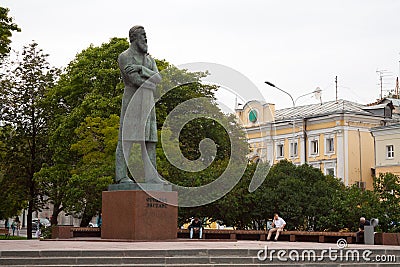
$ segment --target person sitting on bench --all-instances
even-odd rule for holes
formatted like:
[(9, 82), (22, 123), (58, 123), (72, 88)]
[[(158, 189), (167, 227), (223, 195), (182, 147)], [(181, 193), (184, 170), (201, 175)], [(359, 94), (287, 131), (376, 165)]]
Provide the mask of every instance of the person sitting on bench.
[(267, 240), (268, 241), (270, 240), (272, 233), (276, 232), (274, 241), (277, 241), (281, 231), (283, 231), (284, 227), (285, 227), (286, 223), (276, 212), (274, 215), (274, 219), (272, 223), (272, 229), (269, 230)]
[(192, 240), (194, 231), (198, 231), (199, 233), (199, 239), (203, 238), (202, 237), (202, 230), (203, 232), (202, 222), (196, 216), (191, 223), (188, 228), (190, 231), (190, 240), (191, 238)]

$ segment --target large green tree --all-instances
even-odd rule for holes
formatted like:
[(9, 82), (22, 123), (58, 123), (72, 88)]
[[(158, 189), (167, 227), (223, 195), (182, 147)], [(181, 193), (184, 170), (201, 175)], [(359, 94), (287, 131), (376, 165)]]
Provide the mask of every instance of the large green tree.
[(264, 229), (267, 220), (271, 219), (276, 211), (287, 221), (287, 229), (324, 231), (328, 230), (335, 231), (346, 228), (353, 230), (357, 224), (359, 216), (375, 216), (380, 208), (375, 204), (376, 198), (373, 191), (364, 192), (355, 187), (347, 188), (337, 179), (331, 176), (323, 174), (320, 170), (307, 165), (296, 166), (287, 160), (283, 160), (272, 166), (262, 185), (255, 192), (249, 193), (248, 188), (256, 165), (250, 165), (242, 179), (235, 188), (220, 200), (214, 203), (214, 213), (210, 213), (213, 219), (241, 229)]
[(382, 210), (381, 214), (379, 214), (380, 226), (383, 231), (396, 232), (400, 232), (400, 177), (392, 173), (382, 173), (377, 177), (375, 177), (374, 182), (374, 190), (378, 196), (379, 200), (374, 199), (380, 203)]
[(40, 170), (41, 166), (49, 160), (48, 145), (48, 108), (43, 101), (45, 95), (49, 88), (53, 86), (59, 74), (59, 70), (51, 67), (47, 59), (48, 55), (39, 48), (37, 43), (34, 42), (24, 47), (21, 60), (11, 64), (6, 70), (1, 77), (1, 87), (0, 102), (2, 103), (0, 115), (0, 121), (11, 128), (12, 139), (7, 145), (7, 157), (8, 164), (5, 165), (7, 179), (21, 179), (25, 188), (28, 202), (27, 224), (28, 238), (32, 238), (32, 212), (38, 208), (39, 193), (37, 185), (33, 178), (35, 173)]
[[(270, 210), (267, 205), (261, 207), (259, 202), (261, 200), (265, 187), (258, 188), (255, 192), (250, 193), (248, 189), (258, 164), (253, 163), (248, 165), (246, 170), (238, 184), (227, 194), (215, 202), (208, 205), (203, 210), (207, 216), (212, 220), (229, 226), (233, 226), (238, 229), (264, 229), (265, 225), (266, 219)], [(268, 164), (264, 163), (267, 168)]]
[(10, 48), (12, 33), (14, 31), (20, 32), (21, 31), (17, 24), (13, 23), (13, 18), (9, 16), (8, 11), (9, 13), (9, 8), (1, 7), (0, 5), (0, 60), (5, 56), (9, 54), (11, 48)]
[(76, 167), (72, 172), (72, 175), (67, 192), (68, 196), (66, 204), (70, 209), (82, 217), (81, 225), (87, 225), (92, 218), (93, 214), (99, 213), (101, 210), (101, 194), (106, 189), (109, 184), (113, 183), (114, 171), (114, 163), (115, 159), (114, 155), (118, 134), (119, 117), (116, 115), (112, 115), (108, 118), (93, 117), (87, 117), (83, 123), (75, 130), (79, 141), (71, 146), (71, 150), (77, 152), (82, 158)]
[(22, 209), (25, 208), (27, 203), (26, 178), (20, 166), (19, 158), (20, 160), (22, 154), (26, 151), (19, 141), (16, 130), (11, 125), (8, 125), (0, 127), (0, 186), (3, 190), (0, 190), (0, 209), (0, 219), (7, 219), (19, 214)]

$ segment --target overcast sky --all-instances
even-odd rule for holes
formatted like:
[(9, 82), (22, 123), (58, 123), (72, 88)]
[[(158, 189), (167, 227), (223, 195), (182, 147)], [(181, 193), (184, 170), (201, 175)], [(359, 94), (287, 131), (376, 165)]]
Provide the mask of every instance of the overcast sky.
[[(262, 91), (267, 102), (275, 103), (278, 108), (290, 107), (290, 98), (279, 91), (264, 84), (266, 79), (292, 94), (293, 98), (314, 91), (317, 86), (323, 90), (322, 101), (335, 100), (335, 76), (338, 76), (339, 98), (364, 103), (374, 102), (380, 95), (378, 70), (387, 70), (392, 75), (384, 78), (386, 89), (395, 89), (395, 78), (399, 75), (400, 45), (400, 0), (275, 0), (219, 1), (215, 0), (183, 1), (133, 1), (72, 0), (66, 1), (44, 0), (3, 0), (1, 5), (10, 8), (10, 14), (23, 31), (12, 36), (13, 48), (19, 50), (34, 39), (44, 51), (50, 54), (49, 61), (55, 66), (64, 67), (81, 51), (91, 44), (99, 45), (113, 37), (126, 37), (130, 27), (137, 24), (145, 26), (147, 33), (150, 53), (157, 58), (166, 60), (176, 65), (192, 62), (212, 62), (225, 65), (244, 74)], [(305, 97), (298, 100), (297, 105), (316, 103), (315, 99)]]

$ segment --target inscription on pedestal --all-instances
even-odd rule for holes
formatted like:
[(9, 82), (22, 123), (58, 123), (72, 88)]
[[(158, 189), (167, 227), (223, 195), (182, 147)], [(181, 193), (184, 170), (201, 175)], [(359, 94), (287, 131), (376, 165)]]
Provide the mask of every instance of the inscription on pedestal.
[(149, 197), (147, 198), (146, 199), (147, 204), (146, 207), (149, 208), (167, 208), (167, 205), (164, 203), (168, 201), (167, 200), (166, 198), (160, 198), (160, 200), (154, 199), (156, 198)]

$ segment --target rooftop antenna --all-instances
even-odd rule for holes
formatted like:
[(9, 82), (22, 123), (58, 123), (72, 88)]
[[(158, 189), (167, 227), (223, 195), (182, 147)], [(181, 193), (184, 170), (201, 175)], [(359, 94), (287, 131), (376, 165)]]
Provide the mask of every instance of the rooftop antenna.
[(237, 94), (235, 97), (235, 109), (238, 109), (238, 107)]
[(336, 98), (336, 103), (338, 103), (338, 85), (337, 76), (335, 77), (336, 91), (336, 97), (335, 100)]
[(388, 83), (384, 83), (383, 79), (386, 77), (388, 77), (392, 76), (388, 70), (378, 70), (377, 68), (376, 72), (379, 76), (380, 93), (380, 99), (383, 99), (383, 90), (384, 92), (383, 85), (386, 84)]
[(239, 109), (239, 106), (243, 106), (243, 104), (242, 103), (238, 103), (238, 95), (235, 95), (235, 109)]

